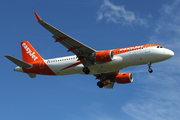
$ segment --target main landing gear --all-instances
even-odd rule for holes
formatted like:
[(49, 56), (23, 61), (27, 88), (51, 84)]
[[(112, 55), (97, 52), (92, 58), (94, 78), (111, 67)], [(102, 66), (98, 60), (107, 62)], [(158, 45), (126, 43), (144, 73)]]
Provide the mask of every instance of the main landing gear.
[(148, 65), (149, 69), (148, 68), (149, 73), (152, 73), (153, 71), (151, 68), (151, 63), (149, 61)]
[(98, 83), (97, 81), (97, 85), (99, 88), (103, 88), (104, 86), (104, 82), (103, 84), (100, 80)]
[(89, 68), (88, 67), (84, 67), (83, 70), (83, 71), (85, 74), (89, 74), (90, 72)]

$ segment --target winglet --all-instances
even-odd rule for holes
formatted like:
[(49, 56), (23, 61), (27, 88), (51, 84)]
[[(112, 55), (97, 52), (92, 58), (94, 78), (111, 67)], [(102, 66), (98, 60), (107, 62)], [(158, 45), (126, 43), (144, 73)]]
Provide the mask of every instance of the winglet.
[(34, 13), (36, 18), (38, 22), (42, 21), (42, 20), (35, 11)]

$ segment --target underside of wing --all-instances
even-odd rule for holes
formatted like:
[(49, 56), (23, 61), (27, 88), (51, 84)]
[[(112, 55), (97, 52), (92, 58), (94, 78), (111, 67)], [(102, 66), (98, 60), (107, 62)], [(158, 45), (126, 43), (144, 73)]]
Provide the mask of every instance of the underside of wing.
[(103, 74), (99, 74), (93, 75), (97, 77), (95, 78), (100, 80), (97, 84), (100, 88), (104, 87), (106, 89), (112, 89), (113, 88), (116, 81), (115, 79), (119, 72), (120, 71), (116, 71), (116, 72), (107, 73)]
[(109, 82), (108, 80), (106, 84), (105, 82), (104, 88), (107, 89), (112, 89), (114, 86), (115, 82), (111, 82), (109, 79)]

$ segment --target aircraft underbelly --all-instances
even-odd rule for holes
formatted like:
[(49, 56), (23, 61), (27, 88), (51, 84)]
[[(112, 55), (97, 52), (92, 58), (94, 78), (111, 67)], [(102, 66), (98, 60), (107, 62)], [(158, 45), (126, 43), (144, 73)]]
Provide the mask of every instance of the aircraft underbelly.
[[(115, 56), (113, 61), (102, 63), (97, 63), (93, 65), (89, 66), (90, 72), (91, 70), (90, 75), (94, 74), (105, 73), (117, 71), (123, 68), (121, 65), (123, 61), (123, 58), (120, 56)], [(51, 67), (56, 74), (57, 75), (64, 75), (79, 74), (84, 74), (84, 72), (82, 70), (84, 66), (81, 64), (76, 63), (77, 61), (76, 62), (67, 64), (65, 66), (63, 65), (54, 65), (54, 67), (51, 66)], [(60, 67), (57, 67), (58, 66)]]

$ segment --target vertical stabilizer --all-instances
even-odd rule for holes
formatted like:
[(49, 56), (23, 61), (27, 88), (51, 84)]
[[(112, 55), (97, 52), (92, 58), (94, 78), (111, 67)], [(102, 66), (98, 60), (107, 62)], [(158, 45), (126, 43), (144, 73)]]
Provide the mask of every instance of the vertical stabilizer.
[(43, 59), (38, 53), (31, 45), (28, 41), (23, 41), (25, 42), (21, 42), (21, 46), (22, 56), (23, 61), (30, 64), (36, 62), (44, 60)]

